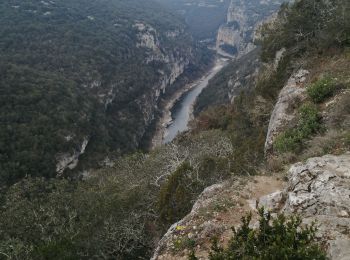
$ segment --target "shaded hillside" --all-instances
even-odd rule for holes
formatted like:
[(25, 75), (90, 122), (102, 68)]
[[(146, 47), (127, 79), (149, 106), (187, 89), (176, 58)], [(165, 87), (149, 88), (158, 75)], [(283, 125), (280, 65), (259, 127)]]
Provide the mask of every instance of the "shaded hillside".
[(196, 48), (181, 19), (167, 12), (151, 1), (132, 0), (128, 1), (89, 1), (85, 0), (41, 1), (28, 0), (22, 1), (6, 1), (0, 2), (0, 106), (1, 112), (0, 145), (0, 183), (11, 183), (26, 175), (51, 177), (61, 173), (67, 168), (75, 168), (81, 153), (93, 154), (94, 160), (88, 159), (89, 163), (95, 164), (103, 159), (109, 151), (116, 151), (120, 153), (136, 149), (148, 126), (153, 120), (159, 96), (187, 69), (200, 59)]

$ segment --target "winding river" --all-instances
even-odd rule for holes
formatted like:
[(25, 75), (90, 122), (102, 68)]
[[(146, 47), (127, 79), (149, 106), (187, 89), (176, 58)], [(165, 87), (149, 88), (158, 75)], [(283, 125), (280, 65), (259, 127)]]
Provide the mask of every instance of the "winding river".
[(205, 76), (191, 84), (189, 87), (189, 90), (182, 94), (176, 101), (172, 103), (167, 114), (169, 115), (163, 121), (163, 126), (164, 128), (162, 132), (162, 143), (168, 143), (172, 141), (178, 134), (187, 130), (189, 122), (193, 116), (193, 106), (197, 98), (204, 88), (207, 87), (208, 83), (228, 62), (228, 58), (217, 58), (215, 64), (209, 72)]

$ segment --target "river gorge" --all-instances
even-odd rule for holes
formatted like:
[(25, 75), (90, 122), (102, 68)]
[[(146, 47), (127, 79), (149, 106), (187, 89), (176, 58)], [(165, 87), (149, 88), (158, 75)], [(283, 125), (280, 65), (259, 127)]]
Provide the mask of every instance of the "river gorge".
[(154, 147), (171, 142), (178, 134), (183, 132), (187, 130), (189, 121), (193, 118), (193, 106), (195, 103), (197, 98), (200, 94), (204, 88), (206, 88), (210, 80), (222, 69), (228, 64), (229, 60), (228, 58), (221, 57), (217, 57), (214, 64), (208, 72), (202, 77), (187, 85), (171, 97), (165, 106), (163, 112), (162, 116), (158, 123), (157, 129), (152, 142), (152, 146)]

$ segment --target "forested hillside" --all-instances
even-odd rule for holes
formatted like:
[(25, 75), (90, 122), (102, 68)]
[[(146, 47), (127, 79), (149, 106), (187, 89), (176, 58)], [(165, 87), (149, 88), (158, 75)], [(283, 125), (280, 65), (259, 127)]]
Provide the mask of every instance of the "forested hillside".
[(155, 116), (158, 97), (188, 68), (199, 69), (195, 66), (200, 59), (199, 49), (195, 45), (186, 30), (186, 26), (180, 18), (168, 12), (152, 1), (130, 0), (112, 0), (94, 1), (83, 0), (67, 1), (6, 0), (0, 2), (0, 122), (0, 183), (12, 183), (26, 175), (52, 177), (68, 168), (74, 168), (81, 154), (85, 153), (86, 160), (93, 166), (103, 160), (110, 150), (121, 154), (138, 148), (141, 139)]

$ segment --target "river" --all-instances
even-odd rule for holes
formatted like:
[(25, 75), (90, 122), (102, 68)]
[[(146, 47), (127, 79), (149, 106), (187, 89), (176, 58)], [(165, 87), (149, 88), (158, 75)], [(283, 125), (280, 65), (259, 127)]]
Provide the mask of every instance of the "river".
[(217, 58), (213, 67), (209, 70), (207, 74), (200, 79), (194, 82), (185, 88), (187, 91), (180, 93), (178, 97), (170, 101), (164, 112), (164, 116), (161, 121), (162, 128), (158, 134), (162, 140), (161, 143), (168, 143), (172, 141), (178, 134), (187, 130), (189, 121), (193, 118), (193, 106), (197, 98), (204, 88), (207, 87), (209, 81), (228, 63), (229, 59), (225, 58)]

